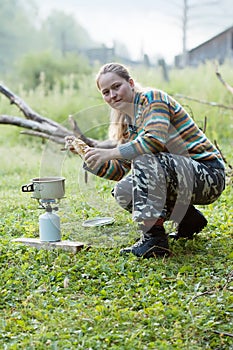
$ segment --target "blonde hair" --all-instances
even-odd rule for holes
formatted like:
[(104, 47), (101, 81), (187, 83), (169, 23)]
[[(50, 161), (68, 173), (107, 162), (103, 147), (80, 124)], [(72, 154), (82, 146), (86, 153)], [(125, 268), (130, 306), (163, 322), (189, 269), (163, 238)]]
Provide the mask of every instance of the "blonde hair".
[[(109, 137), (110, 139), (115, 140), (119, 143), (123, 143), (127, 141), (127, 122), (125, 114), (119, 111), (112, 108), (111, 109), (110, 116)], [(96, 77), (96, 83), (99, 90), (100, 90), (99, 81), (101, 75), (108, 73), (113, 73), (124, 79), (125, 79), (128, 83), (131, 78), (131, 77), (128, 70), (124, 65), (117, 63), (111, 62), (113, 63), (104, 64), (106, 65), (102, 66), (98, 73)], [(142, 88), (137, 84), (135, 84), (134, 88), (135, 92), (141, 92)]]

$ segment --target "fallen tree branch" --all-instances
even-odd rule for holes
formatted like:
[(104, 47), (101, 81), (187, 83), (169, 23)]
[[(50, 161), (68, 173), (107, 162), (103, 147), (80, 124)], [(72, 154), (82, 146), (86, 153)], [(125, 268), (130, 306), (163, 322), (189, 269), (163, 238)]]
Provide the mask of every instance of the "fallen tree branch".
[(51, 135), (58, 129), (54, 127), (53, 128), (51, 124), (47, 125), (43, 123), (42, 124), (36, 121), (25, 119), (16, 116), (2, 115), (0, 117), (0, 123), (3, 124), (10, 124), (16, 126), (22, 127), (27, 129), (31, 129), (36, 131), (40, 131), (45, 133), (49, 135)]
[(204, 100), (202, 100), (188, 96), (181, 94), (173, 94), (172, 96), (179, 98), (180, 98), (196, 102), (203, 104), (209, 105), (213, 107), (216, 107), (220, 108), (233, 110), (233, 106), (227, 106), (223, 104), (215, 102), (211, 102)]
[[(9, 99), (11, 104), (15, 104), (23, 114), (25, 118), (16, 116), (4, 115), (0, 115), (0, 124), (5, 124), (12, 125), (27, 129), (32, 131), (26, 131), (22, 132), (22, 133), (51, 140), (60, 144), (64, 144), (64, 140), (65, 136), (77, 134), (77, 125), (75, 131), (71, 131), (57, 122), (41, 115), (37, 113), (31, 108), (18, 96), (11, 91), (6, 87), (0, 83), (0, 92)], [(83, 135), (80, 129), (79, 130), (80, 136), (85, 139), (85, 142), (90, 145), (94, 144), (94, 140), (90, 139)]]
[(58, 123), (50, 119), (44, 117), (37, 113), (28, 106), (22, 99), (12, 92), (6, 87), (1, 84), (0, 85), (0, 92), (4, 95), (9, 99), (11, 104), (15, 104), (17, 106), (27, 119), (30, 119), (35, 121), (39, 123), (46, 123), (55, 127), (64, 129), (65, 132), (65, 128), (63, 127)]
[(69, 118), (69, 122), (76, 137), (81, 139), (82, 140), (91, 147), (95, 146), (95, 140), (88, 138), (84, 135), (78, 126), (76, 121), (74, 119), (72, 115), (70, 115)]
[(49, 140), (59, 144), (64, 144), (64, 138), (62, 137), (58, 137), (53, 135), (49, 135), (45, 133), (41, 132), (31, 131), (22, 131), (19, 133), (23, 134), (36, 137), (39, 137), (43, 139), (49, 139)]
[(227, 89), (229, 91), (233, 94), (233, 87), (226, 82), (222, 77), (218, 69), (218, 65), (216, 63), (216, 68), (215, 72), (217, 77), (219, 80)]
[[(96, 146), (98, 147), (99, 141), (85, 136), (80, 129), (72, 116), (69, 117), (70, 124), (73, 131), (71, 131), (53, 120), (47, 118), (37, 113), (31, 108), (18, 96), (11, 91), (6, 87), (0, 84), (0, 92), (4, 95), (9, 99), (11, 104), (15, 104), (23, 114), (26, 119), (20, 117), (5, 115), (0, 115), (0, 124), (7, 124), (16, 126), (27, 129), (32, 131), (24, 131), (20, 133), (33, 136), (40, 137), (44, 139), (49, 139), (55, 142), (60, 144), (64, 144), (64, 137), (70, 135), (74, 135), (82, 140), (91, 147)], [(107, 146), (104, 148), (108, 148)]]

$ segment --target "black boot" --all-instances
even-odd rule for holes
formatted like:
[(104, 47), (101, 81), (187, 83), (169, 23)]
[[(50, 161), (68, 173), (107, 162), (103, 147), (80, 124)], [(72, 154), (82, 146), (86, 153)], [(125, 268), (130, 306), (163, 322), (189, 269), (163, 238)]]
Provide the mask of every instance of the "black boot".
[(177, 232), (169, 234), (169, 237), (176, 239), (183, 238), (192, 239), (194, 234), (196, 233), (196, 234), (200, 232), (207, 224), (207, 221), (203, 214), (192, 205), (190, 205), (184, 217), (178, 226)]
[(159, 256), (169, 255), (169, 249), (167, 236), (165, 232), (165, 230), (163, 226), (153, 226), (149, 231), (143, 234), (140, 240), (136, 242), (133, 246), (121, 249), (120, 254), (125, 254), (132, 253), (138, 257), (148, 258), (152, 257)]

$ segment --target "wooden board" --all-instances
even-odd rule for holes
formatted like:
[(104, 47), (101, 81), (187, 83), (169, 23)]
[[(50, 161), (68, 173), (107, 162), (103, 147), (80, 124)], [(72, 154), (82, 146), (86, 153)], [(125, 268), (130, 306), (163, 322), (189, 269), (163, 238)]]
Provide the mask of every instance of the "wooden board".
[(65, 241), (51, 242), (43, 242), (39, 240), (41, 239), (32, 238), (28, 238), (20, 237), (22, 238), (13, 239), (12, 241), (35, 247), (39, 249), (44, 249), (51, 250), (57, 248), (58, 248), (75, 253), (79, 252), (83, 247), (84, 249), (84, 244), (83, 242), (73, 241), (69, 241), (63, 240)]

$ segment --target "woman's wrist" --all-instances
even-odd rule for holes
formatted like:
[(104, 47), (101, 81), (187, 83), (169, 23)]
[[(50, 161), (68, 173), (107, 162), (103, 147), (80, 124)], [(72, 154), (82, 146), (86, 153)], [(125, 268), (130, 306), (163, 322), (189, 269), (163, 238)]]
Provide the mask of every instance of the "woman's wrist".
[(111, 159), (121, 159), (123, 158), (120, 152), (119, 147), (116, 147), (112, 149), (111, 152)]

